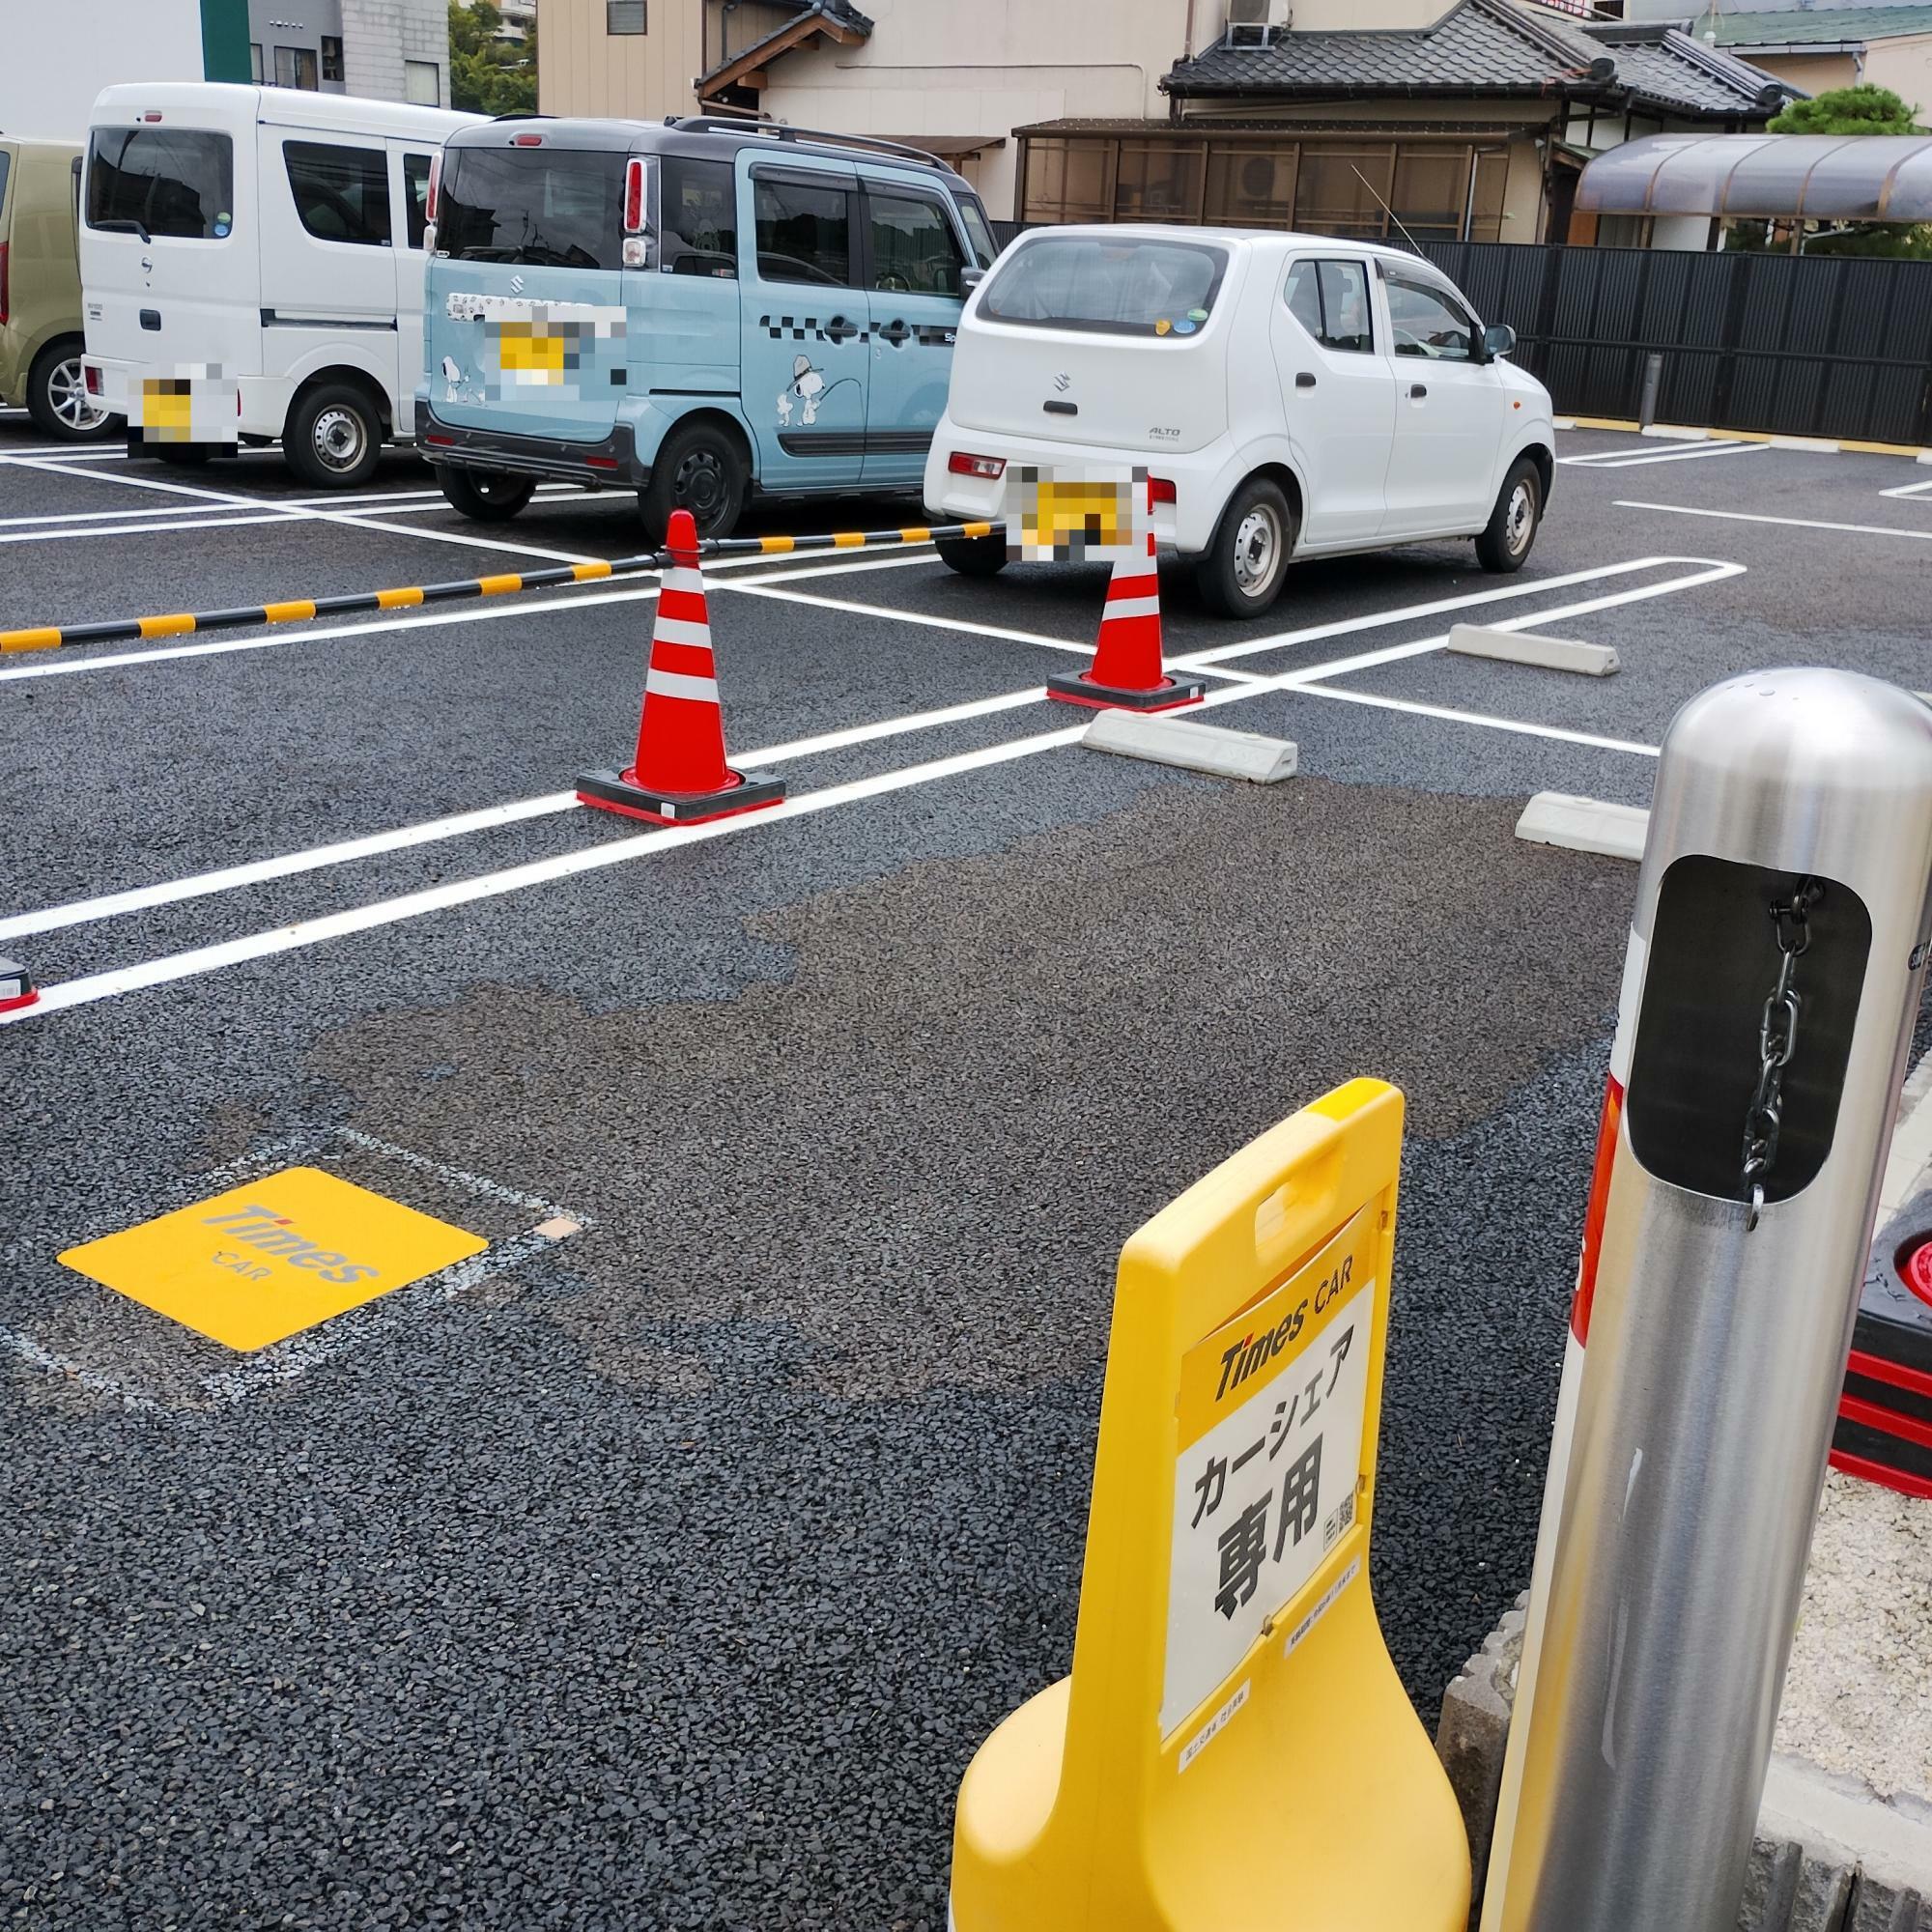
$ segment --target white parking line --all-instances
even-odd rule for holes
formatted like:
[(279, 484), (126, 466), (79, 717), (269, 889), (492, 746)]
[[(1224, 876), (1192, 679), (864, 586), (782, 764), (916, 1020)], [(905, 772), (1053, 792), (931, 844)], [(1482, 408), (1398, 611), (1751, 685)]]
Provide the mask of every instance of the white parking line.
[(1932, 480), (1928, 480), (1884, 490), (1880, 493), (1883, 497), (1890, 498), (1913, 498), (1932, 492)]
[[(110, 512), (66, 513), (62, 517), (19, 521), (48, 523), (89, 520), (90, 527), (19, 529), (0, 526), (0, 544), (79, 540), (92, 537), (116, 537), (242, 526), (255, 524), (289, 522), (288, 509), (296, 504), (305, 508), (330, 499), (264, 499), (249, 513), (224, 517), (208, 513), (217, 506), (193, 504), (121, 513), (121, 520), (104, 524), (96, 520), (116, 515)], [(384, 530), (393, 526), (374, 518), (432, 514), (448, 508), (440, 492), (429, 500), (370, 504), (371, 515), (365, 518), (353, 498), (328, 520)], [(404, 532), (428, 537), (439, 533), (423, 530)]]
[(1866, 534), (1920, 541), (1932, 541), (1932, 531), (1811, 520), (1644, 501), (1619, 499), (1614, 506), (1702, 518), (1836, 532)]
[(951, 618), (906, 610), (821, 596), (783, 587), (767, 587), (766, 580), (724, 582), (719, 587), (736, 594), (788, 602), (895, 623), (948, 630), (1087, 656), (1094, 650), (1092, 641), (1077, 642), (965, 619)]
[[(1518, 580), (1497, 588), (1426, 602), (1408, 608), (1402, 615), (1419, 619), (1494, 602), (1525, 597), (1620, 575), (1679, 563), (1709, 563), (1711, 559), (1669, 555), (1659, 555), (1541, 579)], [(1227, 646), (1209, 647), (1173, 659), (1173, 664), (1186, 670), (1212, 668), (1236, 658), (1284, 649), (1307, 641), (1378, 626), (1389, 619), (1370, 615), (1334, 625), (1320, 625), (1283, 632)], [(1554, 613), (1543, 612), (1538, 621)]]
[(1654, 452), (1615, 450), (1556, 459), (1560, 464), (1607, 469), (1663, 463), (1679, 463), (1719, 457), (1764, 453), (1770, 446), (1757, 443), (1721, 441)]
[[(274, 648), (295, 644), (580, 610), (591, 606), (648, 600), (658, 595), (652, 573), (639, 572), (641, 588), (565, 589), (561, 595), (507, 598), (491, 604), (462, 603), (403, 617), (292, 628), (250, 637), (221, 638), (186, 644), (125, 650), (100, 650), (85, 656), (57, 652), (15, 666), (0, 666), (0, 682), (112, 670), (126, 666)], [(774, 577), (829, 576), (900, 566), (913, 559), (895, 555), (839, 561), (832, 552), (816, 571), (773, 573)], [(769, 555), (719, 559), (704, 566), (708, 582), (714, 572), (754, 569), (770, 563)]]
[[(444, 505), (446, 500), (439, 489), (360, 494), (335, 492), (326, 496), (286, 498), (237, 498), (263, 508), (335, 508), (346, 514), (356, 514), (366, 505), (404, 504), (429, 509)], [(175, 519), (207, 514), (202, 504), (188, 503), (130, 509), (121, 508), (0, 518), (0, 529), (61, 525)], [(541, 485), (535, 494), (538, 498), (589, 495), (568, 484)], [(399, 509), (388, 514), (409, 514)]]
[[(44, 987), (37, 1005), (0, 1015), (0, 1025), (11, 1024), (509, 894), (679, 847), (794, 818), (1049, 751), (1076, 742), (1086, 730), (1082, 724), (793, 796), (767, 810), (695, 826), (668, 828), (623, 838), (339, 912)], [(1441, 647), (1447, 634), (1214, 691), (1203, 701), (1203, 710), (1309, 684)], [(1690, 576), (1589, 599), (1558, 611), (1539, 611), (1515, 622), (1529, 624), (1675, 593), (1745, 572), (1745, 565), (1697, 558), (1704, 567)], [(1006, 695), (1005, 701), (1015, 704), (1033, 701), (1031, 692)]]
[[(558, 562), (578, 563), (598, 560), (580, 553), (568, 553), (457, 532), (415, 528), (345, 512), (288, 506), (280, 512), (289, 521), (311, 521), (384, 530), (418, 538), (512, 554), (540, 557)], [(271, 506), (263, 499), (241, 497), (229, 493), (131, 474), (107, 474), (67, 468), (59, 473), (89, 475), (93, 480), (197, 498), (233, 510), (254, 511)], [(45, 468), (45, 464), (27, 464), (27, 468)]]
[(1569, 743), (1629, 754), (1655, 757), (1661, 753), (1658, 747), (1565, 728), (1358, 691), (1319, 684), (1298, 685), (1296, 694), (1336, 699), (1340, 701)]

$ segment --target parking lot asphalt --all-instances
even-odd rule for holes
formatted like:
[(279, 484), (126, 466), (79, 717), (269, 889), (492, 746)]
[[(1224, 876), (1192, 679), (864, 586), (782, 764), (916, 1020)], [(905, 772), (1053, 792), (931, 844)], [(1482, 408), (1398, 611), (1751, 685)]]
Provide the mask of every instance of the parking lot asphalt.
[[(1301, 566), (1265, 621), (1219, 624), (1164, 570), (1168, 649), (1212, 672), (1213, 722), (1293, 738), (1300, 776), (1263, 790), (1084, 752), (1037, 683), (1092, 640), (1105, 572), (1031, 566), (969, 583), (923, 554), (711, 572), (711, 611), (733, 755), (785, 773), (792, 803), (695, 838), (577, 810), (572, 780), (628, 750), (654, 603), (648, 581), (427, 613), (0, 660), (0, 754), (10, 784), (0, 938), (48, 987), (43, 1009), (0, 1030), (5, 1461), (0, 1466), (0, 1722), (9, 1740), (0, 1909), (31, 1926), (943, 1927), (952, 1795), (976, 1746), (1069, 1660), (1115, 1257), (1135, 1226), (1253, 1134), (1353, 1073), (1394, 1079), (1409, 1104), (1373, 1567), (1378, 1610), (1421, 1712), (1526, 1579), (1634, 868), (1514, 839), (1520, 804), (1541, 788), (1645, 803), (1670, 711), (1732, 669), (1811, 660), (1932, 686), (1924, 635), (1932, 500), (1883, 495), (1932, 475), (1894, 459), (1779, 450), (1687, 457), (1652, 439), (1566, 432), (1549, 520), (1522, 577), (1486, 579), (1462, 545)], [(241, 1358), (61, 1265), (64, 1249), (296, 1161), (321, 1165), (486, 1236), (488, 1266), (400, 1292), (264, 1356)], [(474, 534), (428, 497), (428, 472), (395, 457), (367, 495), (318, 519), (211, 503), (171, 533), (0, 543), (0, 626), (137, 614), (519, 567), (420, 531)], [(0, 539), (33, 517), (164, 507), (146, 464), (65, 457), (0, 465)], [(1600, 682), (1441, 654), (1458, 614), (1615, 643), (1624, 668)], [(639, 548), (625, 503), (544, 500), (494, 540), (604, 556)], [(261, 505), (302, 497), (270, 458), (193, 475)], [(789, 519), (799, 528), (898, 523), (911, 506), (862, 504)]]

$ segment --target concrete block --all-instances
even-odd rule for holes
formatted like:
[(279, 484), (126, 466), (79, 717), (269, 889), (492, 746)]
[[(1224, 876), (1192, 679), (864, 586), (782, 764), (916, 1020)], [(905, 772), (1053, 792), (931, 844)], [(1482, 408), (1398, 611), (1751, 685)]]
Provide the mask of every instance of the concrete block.
[(1221, 777), (1237, 778), (1260, 783), (1273, 783), (1293, 776), (1297, 766), (1296, 745), (1229, 728), (1189, 722), (1178, 717), (1104, 709), (1096, 714), (1080, 741), (1087, 747)]
[(1452, 626), (1446, 649), (1451, 653), (1486, 658), (1593, 676), (1607, 676), (1617, 671), (1620, 663), (1613, 647), (1517, 631), (1459, 623)]
[(1548, 792), (1535, 795), (1527, 804), (1516, 826), (1516, 836), (1523, 840), (1635, 861), (1641, 859), (1648, 829), (1647, 810), (1580, 796)]
[(1526, 1591), (1485, 1639), (1482, 1650), (1471, 1658), (1445, 1692), (1436, 1731), (1436, 1747), (1462, 1809), (1471, 1851), (1473, 1876), (1471, 1928), (1476, 1926), (1497, 1811), (1505, 1748), (1526, 1625)]

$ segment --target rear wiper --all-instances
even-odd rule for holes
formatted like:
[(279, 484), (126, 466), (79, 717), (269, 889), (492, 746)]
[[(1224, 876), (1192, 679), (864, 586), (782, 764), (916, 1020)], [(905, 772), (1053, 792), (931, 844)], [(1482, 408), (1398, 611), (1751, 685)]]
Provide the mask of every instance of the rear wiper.
[(152, 245), (153, 238), (147, 227), (138, 219), (118, 217), (96, 220), (89, 224), (99, 230), (136, 233), (145, 244)]

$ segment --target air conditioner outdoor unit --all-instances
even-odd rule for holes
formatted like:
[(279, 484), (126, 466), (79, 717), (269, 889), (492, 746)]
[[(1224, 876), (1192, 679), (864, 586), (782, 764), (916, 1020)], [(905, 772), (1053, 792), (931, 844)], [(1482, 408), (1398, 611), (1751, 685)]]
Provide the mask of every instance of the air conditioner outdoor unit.
[(1226, 43), (1230, 46), (1264, 46), (1270, 44), (1291, 24), (1291, 0), (1227, 0), (1226, 24)]

